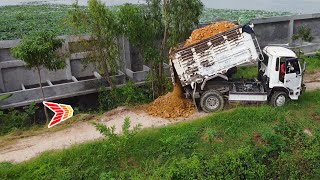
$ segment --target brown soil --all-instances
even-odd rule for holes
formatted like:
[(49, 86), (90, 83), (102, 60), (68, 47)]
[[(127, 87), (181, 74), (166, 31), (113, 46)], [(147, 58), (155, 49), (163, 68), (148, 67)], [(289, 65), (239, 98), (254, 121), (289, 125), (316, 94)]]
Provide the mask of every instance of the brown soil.
[(156, 116), (164, 118), (173, 118), (184, 117), (188, 117), (194, 113), (195, 112), (195, 108), (191, 100), (186, 99), (182, 96), (183, 90), (182, 92), (182, 87), (179, 80), (179, 82), (176, 82), (176, 84), (173, 91), (165, 95), (158, 98), (146, 108), (146, 112), (150, 115)]
[(257, 146), (261, 146), (266, 144), (265, 143), (263, 139), (262, 138), (261, 134), (257, 133), (254, 133), (253, 138), (254, 141)]
[(230, 22), (225, 21), (221, 21), (204, 27), (199, 29), (194, 30), (191, 35), (191, 36), (186, 42), (184, 46), (185, 47), (196, 43), (200, 41), (215, 35), (233, 28), (238, 26)]

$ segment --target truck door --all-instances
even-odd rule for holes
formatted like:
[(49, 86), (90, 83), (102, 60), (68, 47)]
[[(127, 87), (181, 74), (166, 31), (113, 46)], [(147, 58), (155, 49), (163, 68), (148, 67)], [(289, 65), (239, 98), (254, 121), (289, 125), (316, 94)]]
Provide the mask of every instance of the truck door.
[(300, 64), (297, 58), (288, 58), (285, 63), (285, 68), (286, 68), (285, 72), (286, 72), (284, 79), (284, 85), (291, 90), (291, 93), (289, 95), (291, 99), (298, 99), (298, 97), (300, 94), (301, 87), (302, 81), (302, 74), (300, 66)]

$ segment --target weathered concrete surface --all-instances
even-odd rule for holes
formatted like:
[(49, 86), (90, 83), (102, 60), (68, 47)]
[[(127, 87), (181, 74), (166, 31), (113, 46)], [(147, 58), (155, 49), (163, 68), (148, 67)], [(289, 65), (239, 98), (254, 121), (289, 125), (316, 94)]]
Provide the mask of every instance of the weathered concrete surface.
[(143, 70), (141, 71), (133, 71), (130, 69), (126, 69), (126, 73), (129, 78), (135, 82), (139, 82), (148, 80), (147, 79), (148, 74), (149, 76), (150, 68), (147, 66), (143, 65)]
[[(100, 87), (105, 86), (108, 90), (110, 87), (105, 79), (101, 79), (93, 78), (95, 79), (81, 80), (83, 81), (65, 83), (51, 86), (47, 86), (43, 88), (46, 98), (46, 100), (50, 101), (65, 98), (83, 95), (98, 92)], [(33, 102), (42, 102), (42, 96), (40, 88), (33, 88), (31, 89), (22, 90), (18, 91), (15, 91), (12, 96), (8, 99), (0, 102), (0, 107), (5, 108), (24, 106), (29, 104)], [(125, 82), (125, 77), (124, 73), (120, 72), (118, 73), (120, 74), (113, 77), (116, 81), (116, 85), (123, 85)]]
[[(108, 86), (103, 80), (98, 80), (94, 75), (99, 72), (95, 64), (91, 63), (83, 63), (89, 52), (79, 41), (83, 41), (90, 40), (90, 36), (59, 36), (66, 41), (63, 43), (63, 51), (70, 55), (65, 58), (66, 68), (58, 71), (50, 71), (41, 67), (41, 76), (45, 94), (47, 100), (54, 100), (62, 98), (70, 97), (97, 92), (101, 85)], [(39, 88), (39, 81), (38, 72), (33, 69), (28, 69), (23, 61), (16, 59), (11, 55), (10, 50), (19, 44), (20, 40), (9, 40), (7, 41), (0, 41), (0, 93), (11, 93), (14, 95), (9, 99), (0, 103), (0, 108), (6, 108), (26, 105), (34, 101), (37, 102), (41, 102), (41, 92)], [(122, 72), (125, 72), (127, 66), (131, 67), (130, 52), (128, 40), (122, 37), (119, 37), (118, 41), (120, 49), (121, 59), (119, 63), (120, 70), (116, 77), (117, 85), (123, 85), (126, 81), (126, 75)]]
[(310, 54), (314, 54), (320, 47), (319, 42), (320, 44), (320, 13), (313, 14), (309, 14), (288, 16), (276, 17), (256, 19), (250, 20), (255, 26), (255, 31), (260, 44), (263, 47), (272, 44), (276, 45), (280, 44), (289, 46), (294, 47), (300, 46), (300, 41), (292, 41), (292, 36), (297, 33), (300, 27), (304, 26), (311, 29), (311, 32), (314, 39), (311, 43), (305, 43), (302, 47), (305, 53)]

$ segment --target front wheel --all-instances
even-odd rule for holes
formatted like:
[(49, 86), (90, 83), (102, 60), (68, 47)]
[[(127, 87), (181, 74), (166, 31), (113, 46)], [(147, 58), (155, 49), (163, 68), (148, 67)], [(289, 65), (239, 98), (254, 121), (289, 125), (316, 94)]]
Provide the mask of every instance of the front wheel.
[(220, 92), (213, 90), (209, 90), (205, 92), (204, 92), (201, 97), (200, 101), (200, 105), (203, 111), (208, 113), (213, 112), (219, 111), (223, 109), (225, 103), (222, 95)]
[(271, 98), (271, 104), (275, 107), (282, 107), (287, 103), (288, 99), (288, 97), (286, 93), (284, 92), (280, 92), (281, 91), (277, 92), (274, 92)]

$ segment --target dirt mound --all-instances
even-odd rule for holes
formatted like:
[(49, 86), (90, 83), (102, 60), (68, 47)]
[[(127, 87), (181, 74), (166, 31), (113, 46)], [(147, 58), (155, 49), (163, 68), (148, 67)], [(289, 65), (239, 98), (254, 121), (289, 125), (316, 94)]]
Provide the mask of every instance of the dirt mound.
[(146, 110), (149, 115), (158, 116), (164, 118), (173, 118), (184, 117), (188, 117), (194, 113), (195, 112), (195, 108), (191, 100), (185, 99), (182, 95), (182, 88), (180, 82), (177, 82), (174, 88), (173, 92), (171, 92), (165, 95), (158, 98), (146, 108)]
[(191, 36), (186, 42), (184, 46), (185, 47), (194, 44), (219, 33), (226, 31), (235, 27), (237, 27), (238, 26), (230, 22), (225, 21), (221, 21), (204, 27), (199, 29), (194, 30), (191, 35)]

